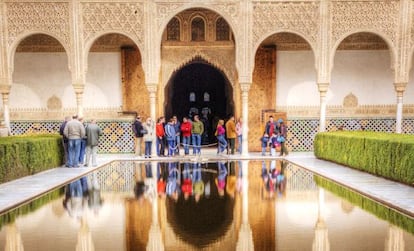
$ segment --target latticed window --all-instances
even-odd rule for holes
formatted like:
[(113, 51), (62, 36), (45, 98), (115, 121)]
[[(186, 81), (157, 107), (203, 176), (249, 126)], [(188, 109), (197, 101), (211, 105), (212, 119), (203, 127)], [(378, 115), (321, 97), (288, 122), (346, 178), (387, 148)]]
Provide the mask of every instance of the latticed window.
[(192, 41), (204, 41), (205, 39), (205, 24), (203, 19), (198, 17), (193, 19), (191, 25), (191, 35)]
[(167, 28), (167, 40), (172, 41), (179, 41), (180, 39), (180, 23), (178, 19), (176, 18), (174, 18), (168, 23)]
[(230, 39), (230, 28), (228, 24), (223, 18), (219, 18), (216, 22), (216, 40), (219, 41), (226, 41)]

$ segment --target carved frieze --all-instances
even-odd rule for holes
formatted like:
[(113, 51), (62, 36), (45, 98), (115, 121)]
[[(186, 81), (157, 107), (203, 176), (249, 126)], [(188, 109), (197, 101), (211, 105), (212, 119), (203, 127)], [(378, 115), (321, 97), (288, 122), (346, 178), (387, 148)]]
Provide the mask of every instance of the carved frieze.
[(390, 1), (336, 1), (332, 2), (331, 14), (332, 16), (332, 40), (334, 44), (345, 34), (355, 31), (357, 32), (362, 31), (377, 31), (382, 33), (388, 37), (391, 41), (395, 43), (397, 27), (398, 27), (399, 5), (400, 7), (399, 1), (388, 0)]
[(64, 42), (66, 47), (70, 47), (69, 9), (68, 2), (12, 2), (10, 3), (6, 3), (8, 38), (8, 45), (11, 45), (20, 34), (27, 32), (45, 32), (52, 35), (52, 34)]
[(300, 34), (304, 34), (311, 44), (317, 42), (319, 17), (319, 2), (269, 2), (265, 1), (263, 2), (255, 2), (253, 5), (253, 44), (256, 44), (263, 40), (265, 35), (273, 31), (296, 31)]
[(124, 32), (130, 34), (137, 43), (140, 48), (143, 48), (143, 40), (144, 34), (143, 29), (144, 21), (144, 16), (143, 3), (129, 2), (105, 2), (103, 3), (93, 2), (82, 3), (83, 33), (84, 32), (84, 40), (87, 41), (97, 33), (104, 31), (115, 31)]

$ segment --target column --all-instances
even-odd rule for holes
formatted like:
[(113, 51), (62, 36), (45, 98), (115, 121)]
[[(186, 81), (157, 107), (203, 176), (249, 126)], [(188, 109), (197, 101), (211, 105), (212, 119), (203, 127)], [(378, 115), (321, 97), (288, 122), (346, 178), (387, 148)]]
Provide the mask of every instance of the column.
[(243, 122), (242, 133), (243, 137), (242, 138), (242, 156), (247, 156), (248, 154), (248, 130), (249, 132), (248, 126), (249, 122), (248, 117), (248, 94), (251, 84), (252, 83), (241, 83), (240, 86), (241, 86), (242, 104), (242, 114)]
[(0, 85), (0, 93), (2, 94), (3, 108), (3, 119), (10, 132), (10, 114), (9, 101), (9, 97), (11, 86), (12, 85)]
[(329, 85), (329, 83), (318, 83), (318, 89), (320, 93), (320, 123), (319, 132), (325, 132), (326, 128), (326, 97)]
[(402, 131), (402, 122), (403, 104), (403, 96), (407, 83), (394, 83), (395, 90), (397, 94), (397, 101), (396, 120), (396, 133), (401, 133)]
[[(149, 92), (150, 104), (150, 117), (154, 122), (156, 126), (157, 119), (156, 121), (156, 100), (157, 84), (149, 83), (147, 83), (147, 88)], [(152, 156), (156, 156), (156, 140), (153, 140), (151, 150)], [(156, 128), (154, 125), (154, 130), (156, 130)], [(154, 131), (154, 135), (156, 135), (155, 133)]]
[(84, 84), (80, 83), (75, 83), (77, 84), (73, 84), (74, 91), (75, 91), (77, 107), (77, 113), (78, 117), (83, 117), (83, 100)]

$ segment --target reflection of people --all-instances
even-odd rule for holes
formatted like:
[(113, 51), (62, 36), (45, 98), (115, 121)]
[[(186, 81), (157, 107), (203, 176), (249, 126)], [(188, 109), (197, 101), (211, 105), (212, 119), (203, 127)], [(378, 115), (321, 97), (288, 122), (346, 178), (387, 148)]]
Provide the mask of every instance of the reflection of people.
[(92, 119), (90, 124), (86, 127), (86, 136), (87, 140), (86, 145), (86, 153), (85, 166), (89, 166), (90, 158), (92, 158), (92, 164), (94, 167), (97, 166), (97, 160), (96, 162), (98, 148), (99, 138), (102, 134), (102, 131), (100, 127), (96, 124), (96, 120)]
[(179, 171), (177, 167), (177, 163), (173, 162), (169, 162), (168, 165), (168, 175), (166, 187), (166, 195), (173, 199), (175, 201), (177, 201), (180, 193), (180, 179), (179, 175), (180, 175)]
[(162, 163), (158, 162), (157, 165), (157, 190), (159, 197), (160, 197), (164, 198), (166, 194), (166, 182), (168, 178), (168, 171), (166, 168), (165, 163)]
[(78, 218), (82, 217), (83, 213), (84, 206), (87, 198), (89, 194), (87, 182), (87, 177), (83, 177), (71, 183), (65, 187), (65, 197), (63, 201), (63, 205), (64, 207), (68, 212), (69, 216), (73, 217)]
[(237, 180), (235, 166), (235, 162), (228, 162), (228, 167), (227, 184), (226, 191), (229, 196), (233, 198), (235, 197), (236, 189), (236, 182)]
[(218, 161), (218, 175), (216, 181), (216, 183), (218, 191), (219, 196), (222, 197), (224, 196), (225, 192), (226, 183), (227, 171), (224, 161), (220, 161), (219, 163)]
[(191, 173), (190, 164), (188, 163), (184, 163), (183, 167), (182, 176), (181, 190), (184, 196), (184, 199), (187, 200), (193, 193), (193, 183), (191, 177)]
[(204, 127), (203, 123), (199, 120), (199, 116), (197, 115), (194, 116), (194, 121), (192, 124), (192, 135), (193, 153), (194, 155), (198, 154), (199, 156), (201, 153), (201, 135), (202, 135), (204, 131)]
[(201, 167), (201, 163), (193, 163), (193, 177), (192, 175), (193, 181), (193, 188), (194, 198), (197, 203), (201, 198), (202, 194), (203, 195), (205, 187), (204, 183), (202, 179)]

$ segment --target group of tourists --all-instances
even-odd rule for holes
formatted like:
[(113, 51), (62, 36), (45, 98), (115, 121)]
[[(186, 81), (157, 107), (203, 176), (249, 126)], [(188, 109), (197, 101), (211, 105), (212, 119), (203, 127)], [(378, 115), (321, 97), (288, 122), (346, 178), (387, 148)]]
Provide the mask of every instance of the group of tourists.
[(280, 152), (279, 156), (288, 155), (288, 152), (285, 144), (287, 137), (287, 128), (282, 118), (280, 118), (275, 122), (273, 116), (269, 116), (269, 121), (266, 123), (265, 130), (261, 139), (262, 153), (263, 156), (266, 155), (267, 149), (269, 146), (269, 151), (271, 156), (275, 156), (278, 148), (280, 148)]
[[(91, 159), (93, 166), (97, 166), (97, 159), (96, 159), (98, 148), (99, 138), (102, 134), (102, 130), (100, 128), (97, 124), (95, 119), (93, 119), (88, 123), (84, 123), (82, 118), (75, 115), (71, 117), (67, 116), (64, 121), (61, 125), (59, 131), (62, 136), (63, 148), (64, 148), (65, 166), (68, 167), (74, 167), (89, 166)], [(86, 152), (86, 158), (84, 157)]]
[[(157, 156), (175, 156), (180, 154), (180, 149), (184, 149), (184, 155), (189, 155), (191, 146), (193, 155), (201, 155), (201, 150), (202, 136), (204, 132), (204, 125), (198, 115), (194, 115), (193, 120), (184, 116), (181, 123), (176, 116), (171, 117), (167, 122), (164, 116), (158, 118), (155, 124), (149, 117), (144, 124), (141, 120), (141, 116), (138, 115), (132, 125), (132, 129), (135, 137), (135, 155), (142, 156), (141, 145), (144, 140), (144, 158), (151, 158), (152, 152), (152, 142), (155, 141), (156, 147), (156, 152)], [(217, 127), (216, 134), (218, 142), (218, 154), (222, 154), (226, 148), (229, 154), (235, 154), (236, 138), (238, 139), (238, 148), (237, 150), (240, 154), (242, 150), (242, 119), (240, 118), (236, 125), (234, 116), (231, 116), (225, 124), (223, 120), (219, 120)]]

